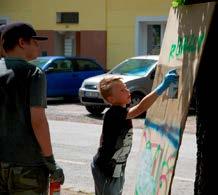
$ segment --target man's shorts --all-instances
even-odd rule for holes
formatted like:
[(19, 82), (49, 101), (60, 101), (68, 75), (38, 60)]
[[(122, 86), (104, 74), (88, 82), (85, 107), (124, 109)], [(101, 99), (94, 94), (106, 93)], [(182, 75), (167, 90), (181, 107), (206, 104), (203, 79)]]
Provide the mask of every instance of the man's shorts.
[(31, 167), (13, 166), (8, 163), (4, 163), (0, 162), (0, 195), (6, 194), (21, 195), (42, 195), (47, 194), (48, 188), (48, 171), (46, 167), (42, 166)]

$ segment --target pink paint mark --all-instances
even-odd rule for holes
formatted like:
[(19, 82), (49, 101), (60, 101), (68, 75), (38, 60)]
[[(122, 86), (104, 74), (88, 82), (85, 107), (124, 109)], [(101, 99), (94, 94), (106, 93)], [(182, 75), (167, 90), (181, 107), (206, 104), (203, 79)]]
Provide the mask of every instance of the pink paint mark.
[[(159, 186), (157, 194), (160, 194), (160, 189), (163, 193), (163, 186), (164, 180), (166, 185), (165, 186), (165, 190), (164, 194), (166, 194), (167, 188), (168, 183), (167, 185), (167, 179), (166, 175), (161, 175), (160, 177), (160, 181), (161, 183), (162, 181), (161, 186)], [(161, 194), (163, 194), (162, 192)]]
[(167, 178), (165, 174), (160, 176), (160, 180), (165, 181), (167, 181)]
[(156, 143), (152, 143), (152, 147), (154, 148), (158, 146), (158, 144)]
[(170, 174), (172, 175), (174, 171), (173, 169), (170, 169), (167, 174), (167, 175)]
[(147, 135), (146, 137), (146, 131), (144, 131), (143, 135), (146, 139)]

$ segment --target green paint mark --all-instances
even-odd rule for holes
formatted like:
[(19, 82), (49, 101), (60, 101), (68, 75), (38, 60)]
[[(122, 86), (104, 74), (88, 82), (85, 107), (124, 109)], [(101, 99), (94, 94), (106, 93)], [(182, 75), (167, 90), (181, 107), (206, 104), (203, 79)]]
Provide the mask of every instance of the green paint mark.
[(174, 58), (174, 53), (176, 50), (176, 46), (177, 48), (176, 44), (172, 44), (171, 47), (169, 58), (169, 62), (170, 60), (170, 59)]
[(166, 166), (168, 170), (169, 168), (168, 164), (165, 160), (164, 162), (163, 160), (162, 167), (165, 167)]
[(188, 37), (186, 34), (183, 39), (183, 49), (184, 53), (188, 52)]
[(202, 46), (203, 42), (205, 38), (205, 34), (203, 32), (198, 38), (197, 45), (198, 53), (199, 51)]
[(161, 180), (159, 187), (160, 188), (162, 188), (162, 182)]
[(156, 160), (158, 157), (161, 151), (160, 143), (157, 148), (154, 156), (154, 160)]
[(151, 142), (149, 141), (147, 141), (146, 145), (146, 149), (149, 149), (150, 151), (151, 147)]
[(191, 52), (195, 52), (196, 50), (197, 38), (193, 33), (190, 37), (189, 45), (187, 45), (188, 47), (188, 51)]
[(170, 53), (168, 59), (169, 61), (175, 57), (178, 58), (182, 55), (186, 53), (195, 53), (196, 51), (199, 52), (202, 47), (203, 43), (205, 39), (205, 35), (206, 34), (202, 33), (198, 36), (197, 36), (194, 34), (189, 35), (181, 36), (178, 37), (177, 44), (173, 43), (171, 46)]
[(182, 37), (178, 37), (178, 41), (176, 51), (176, 56), (180, 56), (182, 54), (183, 50), (183, 38)]

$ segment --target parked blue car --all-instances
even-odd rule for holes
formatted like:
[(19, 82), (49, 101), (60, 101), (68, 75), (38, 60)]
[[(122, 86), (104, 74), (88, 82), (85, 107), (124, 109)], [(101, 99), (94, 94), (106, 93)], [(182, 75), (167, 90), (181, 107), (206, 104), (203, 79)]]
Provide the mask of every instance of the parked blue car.
[(87, 58), (75, 57), (53, 56), (47, 56), (43, 57), (39, 57), (29, 62), (41, 68), (46, 73), (47, 83), (47, 97), (65, 97), (78, 96), (78, 92), (81, 85), (84, 79), (105, 73), (103, 67), (93, 59)]

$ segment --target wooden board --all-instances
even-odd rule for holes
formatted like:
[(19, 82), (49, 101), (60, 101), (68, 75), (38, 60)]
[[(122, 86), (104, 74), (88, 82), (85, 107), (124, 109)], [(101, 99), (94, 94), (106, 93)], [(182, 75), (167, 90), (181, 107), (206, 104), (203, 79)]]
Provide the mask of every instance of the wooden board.
[(189, 104), (193, 89), (194, 82), (197, 75), (199, 63), (200, 61), (215, 5), (215, 2), (207, 3), (183, 6), (175, 9), (171, 8), (169, 14), (167, 25), (162, 45), (159, 62), (156, 71), (153, 85), (153, 89), (161, 82), (166, 72), (175, 67), (179, 76), (178, 90), (175, 98), (169, 97), (169, 89), (163, 93), (149, 110), (145, 120), (145, 128), (143, 137), (142, 152), (135, 189), (135, 195), (165, 195), (170, 194), (171, 186), (175, 170), (176, 163), (187, 116)]

